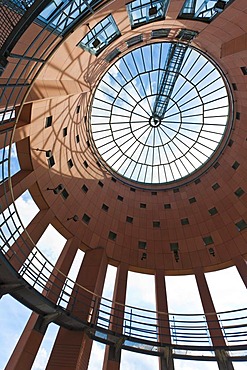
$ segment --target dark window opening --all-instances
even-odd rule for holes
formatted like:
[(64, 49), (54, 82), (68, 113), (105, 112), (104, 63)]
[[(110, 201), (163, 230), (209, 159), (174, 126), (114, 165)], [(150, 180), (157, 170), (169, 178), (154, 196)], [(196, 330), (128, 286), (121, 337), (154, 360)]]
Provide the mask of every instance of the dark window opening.
[(88, 191), (88, 187), (84, 184), (82, 187), (82, 191), (85, 193), (89, 192)]
[(216, 183), (212, 185), (212, 189), (215, 191), (220, 188), (220, 185), (217, 183)]
[(203, 241), (205, 246), (209, 245), (214, 243), (214, 242), (211, 236), (205, 236), (207, 237), (203, 237)]
[(117, 234), (111, 231), (109, 231), (108, 237), (110, 240), (115, 241), (117, 237)]
[(104, 187), (104, 183), (100, 181), (98, 181), (98, 185), (102, 188)]
[(232, 166), (233, 169), (236, 170), (237, 170), (237, 168), (241, 165), (236, 161), (235, 161)]
[(156, 228), (160, 228), (160, 221), (153, 221), (153, 227)]
[(86, 214), (84, 212), (83, 218), (82, 216), (82, 221), (87, 224), (89, 224), (91, 218)]
[(73, 167), (73, 163), (71, 159), (69, 160), (68, 160), (67, 164), (68, 162), (68, 165), (69, 169)]
[(103, 211), (108, 212), (109, 208), (109, 206), (107, 206), (107, 205), (103, 203), (102, 206), (102, 210), (105, 210)]
[(45, 127), (46, 128), (47, 128), (51, 126), (52, 124), (52, 116), (48, 116), (47, 118), (46, 116)]
[(55, 161), (54, 156), (51, 156), (51, 157), (47, 159), (49, 168), (50, 168), (55, 165)]
[(241, 197), (245, 192), (240, 186), (234, 193), (237, 197)]
[(188, 225), (189, 223), (189, 219), (188, 218), (184, 218), (180, 220), (182, 225)]
[(123, 198), (124, 199), (121, 195), (118, 195), (117, 198), (118, 200), (123, 202)]
[(196, 202), (196, 198), (194, 197), (193, 197), (189, 199), (189, 203), (191, 204)]
[(147, 243), (144, 241), (138, 241), (138, 248), (141, 249), (147, 249)]
[(84, 167), (87, 168), (88, 168), (88, 164), (86, 160), (83, 162)]
[(68, 197), (69, 195), (69, 194), (66, 189), (63, 189), (61, 193), (61, 195), (65, 201)]
[(64, 128), (63, 129), (63, 137), (67, 136), (67, 127), (66, 127)]
[(171, 204), (164, 204), (164, 209), (171, 209)]
[(146, 208), (146, 204), (144, 203), (140, 203), (140, 208), (144, 208), (145, 209)]
[(129, 216), (126, 217), (126, 222), (131, 223), (133, 223), (133, 217)]
[(211, 216), (212, 216), (218, 213), (218, 211), (216, 207), (214, 207), (208, 210), (208, 211)]
[(238, 221), (240, 222), (235, 223), (236, 227), (237, 227), (238, 231), (241, 231), (245, 229), (246, 227), (247, 229), (247, 222), (246, 224), (245, 220), (241, 219), (243, 220)]

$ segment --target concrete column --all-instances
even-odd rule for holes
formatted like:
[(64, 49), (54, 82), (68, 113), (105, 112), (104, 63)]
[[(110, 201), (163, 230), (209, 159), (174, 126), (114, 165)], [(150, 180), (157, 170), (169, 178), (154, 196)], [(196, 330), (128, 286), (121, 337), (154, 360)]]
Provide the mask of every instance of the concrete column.
[[(30, 370), (35, 359), (46, 331), (47, 325), (42, 317), (35, 313), (32, 313), (22, 334), (10, 358), (5, 370), (18, 370), (23, 369)], [(46, 287), (50, 290), (45, 290), (47, 299), (48, 298), (55, 303), (57, 300), (75, 256), (77, 250), (79, 246), (78, 240), (74, 238), (67, 241), (63, 249), (51, 276), (50, 281), (51, 283)]]
[[(76, 281), (77, 285), (72, 292), (68, 306), (68, 309), (71, 309), (73, 315), (84, 321), (88, 321), (91, 311), (93, 295), (86, 292), (81, 288), (78, 289), (78, 285), (87, 289), (97, 295), (101, 295), (103, 289), (107, 266), (107, 260), (104, 248), (98, 248), (86, 252)], [(60, 327), (46, 370), (86, 370), (89, 362), (92, 344), (92, 339), (89, 338), (84, 331), (72, 331)]]
[(233, 259), (233, 260), (244, 283), (246, 288), (247, 288), (247, 264), (245, 260), (242, 256), (238, 256)]
[(45, 231), (48, 226), (54, 218), (54, 215), (51, 209), (45, 209), (44, 210), (40, 210), (37, 214), (29, 224), (26, 229), (32, 240), (31, 242), (25, 231), (21, 235), (11, 247), (7, 253), (6, 257), (17, 271), (19, 270), (26, 259), (32, 251), (34, 247)]
[(174, 365), (172, 355), (172, 350), (170, 344), (171, 344), (171, 340), (169, 324), (168, 309), (166, 289), (165, 283), (164, 270), (157, 270), (155, 276), (156, 303), (156, 308), (158, 312), (157, 314), (158, 334), (158, 339), (162, 344), (161, 355), (159, 359), (159, 370), (174, 370)]
[(215, 347), (215, 354), (219, 369), (220, 370), (234, 370), (232, 363), (229, 359), (226, 351), (219, 347), (225, 347), (226, 345), (222, 332), (211, 296), (204, 273), (202, 268), (198, 268), (194, 270), (198, 288), (201, 300), (205, 314), (213, 346)]
[[(111, 314), (112, 314), (111, 321), (110, 330), (121, 335), (123, 331), (124, 314), (125, 306), (126, 294), (128, 274), (128, 264), (124, 263), (120, 263), (118, 267), (117, 272), (114, 290), (113, 299), (113, 304)], [(119, 343), (115, 346), (106, 346), (105, 356), (104, 359), (103, 370), (119, 370), (120, 366), (121, 354), (121, 338), (119, 338)]]

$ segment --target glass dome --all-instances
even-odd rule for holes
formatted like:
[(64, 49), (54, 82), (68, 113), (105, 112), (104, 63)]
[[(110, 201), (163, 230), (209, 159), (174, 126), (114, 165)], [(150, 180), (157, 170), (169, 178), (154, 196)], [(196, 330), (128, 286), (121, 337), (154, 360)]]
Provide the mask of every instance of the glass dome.
[(107, 166), (125, 178), (141, 183), (150, 184), (170, 183), (188, 176), (206, 163), (212, 156), (222, 140), (228, 122), (229, 110), (229, 100), (227, 88), (222, 74), (217, 66), (200, 52), (186, 44), (178, 43), (159, 42), (137, 48), (129, 52), (112, 65), (102, 78), (95, 91), (91, 107), (91, 135), (99, 156)]

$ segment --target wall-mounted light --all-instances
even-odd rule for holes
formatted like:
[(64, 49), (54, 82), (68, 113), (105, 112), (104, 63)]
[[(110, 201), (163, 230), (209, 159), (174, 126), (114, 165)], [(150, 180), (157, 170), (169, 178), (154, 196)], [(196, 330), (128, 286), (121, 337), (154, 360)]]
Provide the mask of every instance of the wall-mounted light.
[(51, 150), (47, 150), (36, 148), (38, 149), (34, 149), (34, 150), (42, 152), (45, 152), (46, 153), (46, 157), (51, 157), (52, 155), (52, 151)]
[(60, 193), (64, 188), (64, 185), (63, 184), (59, 184), (57, 187), (53, 188), (48, 188), (45, 190), (52, 191), (53, 191), (53, 192), (55, 195)]
[(72, 220), (75, 222), (77, 222), (79, 219), (78, 215), (75, 215), (72, 217), (67, 218), (67, 221)]

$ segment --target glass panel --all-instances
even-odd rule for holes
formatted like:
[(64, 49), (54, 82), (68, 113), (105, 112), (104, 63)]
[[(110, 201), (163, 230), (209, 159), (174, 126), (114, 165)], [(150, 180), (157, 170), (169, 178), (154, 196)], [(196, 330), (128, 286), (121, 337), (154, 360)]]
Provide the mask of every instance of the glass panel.
[(235, 0), (226, 0), (222, 1), (214, 0), (186, 0), (181, 11), (179, 16), (182, 18), (193, 19), (197, 20), (210, 21), (216, 16), (224, 10), (227, 4), (232, 2)]
[(120, 36), (120, 32), (115, 22), (115, 21), (111, 15), (110, 15), (104, 19), (91, 29), (79, 43), (78, 45), (92, 54), (97, 55), (107, 46), (118, 37)]
[(158, 359), (158, 357), (149, 355), (122, 350), (121, 355), (121, 359), (120, 370), (158, 370), (159, 366)]
[(127, 11), (130, 19), (131, 27), (135, 27), (157, 20), (164, 18), (165, 18), (166, 13), (169, 3), (170, 0), (161, 0), (163, 1), (158, 0), (150, 1), (152, 2), (145, 0), (136, 0), (126, 5)]

